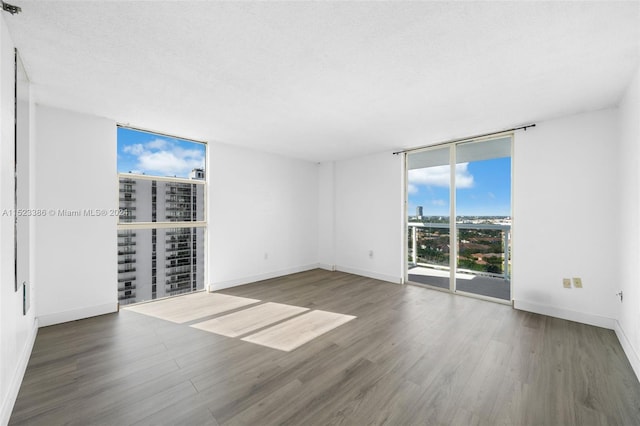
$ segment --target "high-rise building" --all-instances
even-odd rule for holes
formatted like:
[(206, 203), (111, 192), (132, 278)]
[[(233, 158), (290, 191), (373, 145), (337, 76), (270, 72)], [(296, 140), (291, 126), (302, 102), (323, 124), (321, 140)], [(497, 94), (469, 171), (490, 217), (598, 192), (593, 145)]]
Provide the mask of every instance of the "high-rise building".
[(189, 178), (192, 179), (204, 180), (205, 178), (205, 174), (204, 169), (200, 168), (194, 168), (190, 173)]
[(423, 213), (423, 207), (421, 206), (417, 206), (416, 211), (416, 215), (418, 219), (422, 219)]
[[(121, 304), (128, 304), (204, 289), (204, 228), (179, 226), (174, 228), (161, 227), (148, 229), (118, 230), (118, 299)], [(204, 185), (178, 181), (165, 178), (137, 178), (133, 176), (120, 175), (120, 223), (151, 222), (187, 222), (204, 221)], [(194, 179), (204, 180), (204, 170), (195, 168), (191, 174)]]

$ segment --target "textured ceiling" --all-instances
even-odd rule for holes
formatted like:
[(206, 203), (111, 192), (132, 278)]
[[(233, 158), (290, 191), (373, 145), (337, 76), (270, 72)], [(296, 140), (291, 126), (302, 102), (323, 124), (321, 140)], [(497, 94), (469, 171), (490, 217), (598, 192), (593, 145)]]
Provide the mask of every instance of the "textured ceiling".
[(39, 103), (105, 116), (134, 126), (190, 138), (228, 143), (315, 161), (339, 159), (421, 145), (618, 104), (639, 62), (640, 2), (213, 2), (13, 1), (24, 9), (20, 15), (3, 15), (15, 43), (21, 53)]

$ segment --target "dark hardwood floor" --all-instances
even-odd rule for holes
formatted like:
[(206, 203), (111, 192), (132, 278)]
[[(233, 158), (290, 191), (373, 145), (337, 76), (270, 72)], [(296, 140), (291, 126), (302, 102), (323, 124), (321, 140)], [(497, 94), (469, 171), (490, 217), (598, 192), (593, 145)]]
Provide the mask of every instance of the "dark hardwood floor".
[(358, 318), (288, 353), (200, 330), (127, 311), (40, 329), (10, 424), (73, 425), (181, 424), (234, 425), (418, 424), (449, 425), (635, 425), (640, 424), (640, 386), (613, 331), (519, 311), (507, 306), (413, 286), (400, 286), (343, 273), (316, 270), (221, 291), (222, 293), (354, 315)]

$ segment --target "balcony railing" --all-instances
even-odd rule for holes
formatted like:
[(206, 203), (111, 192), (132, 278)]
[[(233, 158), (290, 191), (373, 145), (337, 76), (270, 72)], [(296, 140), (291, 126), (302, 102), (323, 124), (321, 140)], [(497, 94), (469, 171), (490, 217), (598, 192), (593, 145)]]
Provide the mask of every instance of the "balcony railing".
[(172, 237), (165, 239), (165, 243), (170, 244), (183, 244), (191, 242), (191, 235), (189, 234), (183, 234), (181, 235), (176, 237)]
[(167, 195), (171, 195), (182, 196), (184, 197), (188, 195), (191, 195), (192, 189), (190, 185), (187, 187), (183, 187), (173, 188), (165, 191), (166, 196)]
[(184, 256), (186, 257), (176, 258), (169, 258), (168, 256), (166, 266), (167, 268), (171, 268), (190, 265), (191, 264), (192, 256)]
[(179, 194), (170, 194), (170, 196), (164, 199), (168, 203), (172, 203), (189, 204), (194, 203), (194, 198), (196, 198), (189, 195)]
[(166, 287), (166, 291), (169, 292), (175, 292), (189, 290), (191, 289), (192, 285), (190, 280), (182, 280), (184, 281), (176, 282), (168, 282), (167, 280)]
[(192, 271), (192, 267), (190, 263), (189, 264), (181, 266), (168, 266), (166, 267), (166, 271), (167, 275), (172, 274), (187, 273), (191, 273)]
[(186, 252), (182, 253), (172, 254), (168, 256), (166, 256), (165, 260), (169, 261), (174, 260), (189, 259), (193, 256), (191, 252)]
[[(413, 222), (408, 224), (409, 236), (409, 256), (411, 264), (432, 267), (449, 268), (449, 228), (454, 225), (458, 231), (463, 230), (481, 231), (498, 231), (502, 234), (498, 242), (494, 237), (485, 237), (485, 241), (490, 240), (495, 243), (500, 242), (500, 253), (492, 252), (486, 254), (500, 254), (502, 259), (500, 271), (491, 271), (489, 265), (485, 271), (474, 269), (457, 268), (458, 271), (481, 275), (501, 277), (508, 281), (510, 276), (509, 259), (509, 245), (511, 230), (511, 226), (503, 224), (438, 223), (417, 223)], [(420, 250), (425, 250), (425, 245), (419, 248), (419, 233), (429, 232), (431, 230), (435, 230), (428, 236), (421, 238), (431, 242), (429, 249), (433, 252), (433, 256), (420, 256)], [(463, 249), (458, 249), (458, 260), (462, 260), (460, 254)], [(458, 237), (457, 246), (463, 244)]]
[(184, 235), (188, 236), (192, 235), (191, 229), (189, 228), (182, 228), (184, 229), (179, 229), (170, 231), (166, 231), (166, 235), (169, 236), (176, 235), (180, 236)]
[[(166, 241), (167, 247), (166, 246), (166, 251), (172, 251), (189, 250), (192, 244), (191, 241), (187, 240), (188, 241)], [(176, 245), (176, 247), (172, 247), (168, 245)]]
[(167, 271), (166, 273), (166, 277), (170, 277), (171, 279), (172, 280), (167, 280), (167, 283), (173, 282), (174, 279), (178, 281), (182, 280), (186, 280), (191, 278), (191, 271), (187, 272), (175, 272)]
[[(182, 213), (186, 213), (184, 214), (171, 214), (167, 211), (166, 216), (167, 220), (172, 221), (192, 221), (193, 217), (193, 216), (192, 212), (179, 212)], [(177, 220), (172, 220), (172, 219), (176, 219)]]
[(118, 291), (122, 291), (135, 290), (136, 288), (135, 284), (130, 286), (118, 286)]
[(118, 300), (124, 300), (131, 299), (135, 299), (136, 295), (135, 292), (130, 293), (132, 294), (126, 295), (118, 295)]

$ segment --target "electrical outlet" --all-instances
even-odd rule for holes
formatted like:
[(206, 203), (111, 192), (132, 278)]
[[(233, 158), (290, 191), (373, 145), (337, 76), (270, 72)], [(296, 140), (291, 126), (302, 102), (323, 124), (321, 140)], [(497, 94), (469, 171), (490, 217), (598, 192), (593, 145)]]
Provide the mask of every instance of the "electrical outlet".
[(581, 278), (577, 277), (574, 277), (573, 279), (573, 283), (575, 288), (583, 288), (582, 282)]
[(571, 288), (571, 280), (568, 278), (563, 278), (563, 287), (566, 288)]

